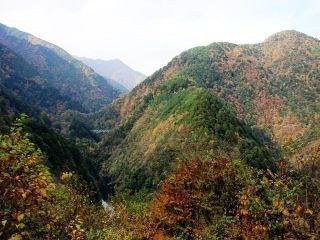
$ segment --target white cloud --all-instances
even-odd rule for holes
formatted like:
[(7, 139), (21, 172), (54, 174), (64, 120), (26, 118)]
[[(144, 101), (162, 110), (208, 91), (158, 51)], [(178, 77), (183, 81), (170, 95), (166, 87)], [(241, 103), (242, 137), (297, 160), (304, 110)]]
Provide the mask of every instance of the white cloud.
[(228, 41), (238, 43), (252, 43), (261, 41), (272, 33), (286, 29), (299, 28), (297, 29), (319, 35), (319, 31), (307, 27), (309, 23), (308, 15), (301, 15), (301, 11), (310, 16), (310, 22), (319, 15), (318, 0), (303, 1), (293, 0), (245, 0), (241, 1), (233, 0), (216, 1), (212, 0), (81, 0), (74, 1), (70, 0), (30, 0), (26, 1), (10, 0), (0, 0), (0, 21), (6, 24), (20, 28), (64, 48), (71, 53), (76, 55), (97, 58), (120, 58), (134, 68), (149, 74), (166, 64), (173, 57), (182, 51), (194, 46), (208, 44), (214, 41)]

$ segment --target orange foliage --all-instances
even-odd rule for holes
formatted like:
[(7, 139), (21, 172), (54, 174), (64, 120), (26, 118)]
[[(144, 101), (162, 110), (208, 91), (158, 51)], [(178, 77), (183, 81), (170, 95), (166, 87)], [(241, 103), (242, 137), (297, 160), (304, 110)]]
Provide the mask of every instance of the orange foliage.
[(151, 211), (153, 216), (159, 224), (159, 229), (169, 235), (175, 233), (186, 234), (190, 236), (196, 236), (198, 232), (206, 227), (216, 215), (227, 214), (234, 214), (237, 200), (237, 193), (240, 188), (240, 182), (236, 182), (234, 171), (226, 159), (221, 158), (208, 161), (202, 161), (198, 159), (186, 163), (174, 172), (161, 184), (161, 188), (159, 193), (155, 198), (151, 206)]

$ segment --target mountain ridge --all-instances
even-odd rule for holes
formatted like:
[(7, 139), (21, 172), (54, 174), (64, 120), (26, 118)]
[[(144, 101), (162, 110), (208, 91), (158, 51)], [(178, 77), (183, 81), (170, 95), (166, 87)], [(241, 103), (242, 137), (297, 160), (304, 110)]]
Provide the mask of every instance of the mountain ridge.
[(67, 96), (63, 96), (44, 79), (40, 75), (36, 70), (21, 57), (13, 51), (0, 43), (0, 83), (10, 91), (12, 95), (21, 99), (25, 103), (38, 108), (51, 114), (59, 114), (68, 109), (80, 111), (85, 111), (80, 104), (72, 100)]
[[(148, 94), (150, 90), (147, 90), (148, 86), (152, 86), (154, 81), (157, 80), (156, 84), (158, 84), (162, 81), (170, 80), (170, 79), (175, 73), (179, 71), (180, 64), (185, 64), (183, 59), (185, 55), (191, 54), (196, 51), (200, 52), (212, 49), (216, 49), (216, 51), (230, 50), (234, 50), (239, 51), (238, 48), (243, 46), (244, 48), (249, 47), (254, 48), (247, 51), (251, 51), (251, 54), (256, 54), (260, 49), (258, 48), (259, 44), (247, 44), (239, 45), (231, 43), (219, 42), (221, 43), (213, 43), (206, 46), (197, 47), (183, 52), (174, 58), (168, 65), (161, 69), (156, 72), (145, 81), (140, 84), (142, 85), (135, 89), (130, 93), (121, 97), (117, 102), (126, 102), (131, 104), (133, 103), (126, 98), (136, 95), (142, 95), (143, 96)], [(232, 56), (232, 54), (236, 54), (241, 55), (241, 53), (236, 53), (230, 52), (229, 56), (225, 56), (229, 62), (223, 62), (220, 64), (235, 64), (235, 58), (238, 56)], [(290, 33), (293, 31), (282, 31), (277, 34), (285, 34)], [(311, 37), (307, 38), (314, 40), (318, 43), (320, 43), (320, 41)], [(261, 43), (260, 46), (264, 46), (264, 43)], [(248, 61), (252, 61), (252, 59), (248, 59)], [(302, 35), (307, 36), (307, 35), (301, 33)]]
[[(163, 104), (171, 106), (170, 99), (175, 99), (175, 96), (191, 89), (203, 89), (219, 99), (229, 103), (237, 118), (250, 126), (252, 133), (250, 139), (259, 139), (272, 152), (282, 152), (283, 156), (287, 157), (300, 150), (296, 143), (301, 141), (308, 145), (312, 140), (317, 144), (320, 137), (320, 130), (317, 119), (320, 113), (320, 88), (318, 79), (320, 72), (318, 67), (320, 62), (314, 52), (320, 45), (319, 40), (300, 34), (289, 32), (280, 33), (281, 37), (286, 35), (293, 36), (273, 45), (274, 40), (266, 43), (237, 45), (229, 43), (213, 43), (207, 46), (193, 48), (183, 52), (128, 93), (116, 100), (106, 114), (101, 114), (101, 122), (115, 122), (115, 130), (106, 135), (100, 151), (105, 151), (105, 172), (110, 174), (116, 182), (126, 182), (122, 177), (120, 169), (125, 166), (131, 166), (131, 169), (139, 169), (140, 173), (134, 177), (143, 179), (154, 163), (152, 159), (157, 159), (158, 164), (166, 162), (174, 163), (181, 153), (177, 147), (173, 147), (173, 152), (177, 151), (178, 155), (166, 155), (163, 161), (157, 158), (158, 151), (169, 147), (162, 141), (157, 144), (147, 136), (154, 134), (161, 139), (165, 139), (170, 142), (165, 130), (159, 131), (157, 125), (149, 126), (158, 115), (150, 115), (150, 111), (162, 110)], [(177, 114), (169, 122), (173, 123), (171, 133), (177, 131), (181, 123)], [(120, 121), (107, 114), (115, 110), (120, 117)], [(199, 131), (192, 126), (186, 138), (193, 138), (191, 133)], [(248, 145), (244, 149), (254, 149), (261, 154), (264, 150)], [(289, 50), (284, 50), (278, 47), (278, 43), (287, 46)], [(198, 135), (195, 141), (200, 143), (204, 136)], [(134, 144), (137, 140), (140, 146), (149, 146), (149, 148), (139, 147)], [(155, 172), (160, 173), (169, 171), (156, 169)], [(254, 154), (246, 152), (249, 157)], [(134, 187), (142, 184), (135, 183)], [(241, 144), (237, 149), (242, 149)], [(277, 35), (271, 39), (277, 39)], [(112, 139), (117, 136), (116, 141)], [(259, 160), (263, 161), (264, 157)]]
[(43, 78), (47, 80), (63, 95), (67, 95), (75, 101), (80, 102), (87, 111), (93, 111), (97, 110), (113, 100), (119, 95), (119, 92), (109, 85), (106, 80), (84, 64), (74, 58), (63, 49), (55, 45), (38, 38), (28, 33), (20, 31), (15, 28), (10, 28), (2, 24), (0, 26), (0, 43), (8, 47), (24, 58), (27, 62), (35, 68)]

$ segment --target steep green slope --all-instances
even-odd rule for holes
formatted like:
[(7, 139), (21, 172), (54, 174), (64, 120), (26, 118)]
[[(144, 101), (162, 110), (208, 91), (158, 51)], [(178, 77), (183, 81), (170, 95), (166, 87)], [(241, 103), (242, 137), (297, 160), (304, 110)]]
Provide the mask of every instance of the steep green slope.
[(214, 43), (205, 47), (198, 47), (187, 51), (174, 58), (168, 65), (154, 74), (127, 95), (117, 102), (117, 108), (123, 119), (127, 118), (130, 114), (141, 102), (144, 96), (157, 94), (167, 84), (172, 85), (176, 88), (202, 87), (207, 89), (215, 95), (231, 103), (238, 117), (251, 125), (265, 130), (272, 139), (284, 147), (288, 148), (295, 142), (312, 132), (315, 139), (319, 137), (320, 89), (319, 81), (320, 71), (319, 47), (320, 41), (301, 33), (293, 31), (284, 31), (270, 37), (261, 44), (249, 45), (239, 45), (227, 43)]
[[(114, 137), (121, 137), (119, 129), (128, 129), (127, 133), (123, 131), (124, 139), (110, 154), (108, 161), (102, 167), (118, 187), (130, 189), (136, 191), (144, 188), (151, 189), (156, 188), (159, 182), (174, 168), (178, 160), (191, 158), (185, 154), (190, 148), (197, 152), (199, 157), (226, 156), (241, 159), (251, 166), (264, 169), (268, 168), (275, 169), (274, 157), (276, 153), (263, 144), (267, 140), (263, 134), (259, 134), (242, 122), (238, 120), (229, 105), (202, 88), (196, 88), (184, 89), (176, 91), (171, 86), (160, 93), (148, 102), (141, 116), (130, 120), (110, 134)], [(109, 142), (108, 136), (103, 144), (108, 147), (116, 142)]]
[(98, 182), (100, 177), (96, 168), (92, 162), (79, 148), (74, 141), (65, 138), (44, 124), (37, 123), (31, 119), (25, 121), (25, 130), (30, 134), (30, 138), (41, 150), (45, 154), (47, 158), (46, 165), (50, 168), (50, 172), (55, 176), (60, 177), (63, 172), (71, 171), (77, 174), (84, 180), (99, 192), (100, 191)]
[(86, 111), (93, 111), (102, 107), (114, 99), (119, 94), (118, 91), (111, 87), (105, 79), (93, 71), (93, 70), (74, 58), (64, 50), (52, 44), (35, 37), (27, 33), (22, 32), (14, 28), (10, 28), (4, 25), (0, 24), (0, 43), (6, 46), (14, 51), (24, 58), (40, 75), (41, 77), (49, 82), (51, 86), (57, 89), (61, 95), (70, 97), (74, 101), (79, 102)]
[(228, 156), (241, 159), (252, 166), (260, 168), (272, 167), (280, 149), (284, 150), (286, 155), (295, 153), (308, 144), (319, 143), (320, 83), (319, 84), (320, 64), (318, 53), (320, 41), (296, 31), (285, 31), (272, 36), (262, 43), (253, 45), (239, 45), (227, 43), (214, 43), (205, 47), (198, 47), (187, 51), (174, 58), (168, 65), (158, 71), (126, 95), (102, 112), (100, 121), (94, 120), (107, 128), (113, 123), (116, 128), (106, 135), (100, 147), (100, 151), (104, 164), (104, 172), (111, 177), (118, 186), (135, 190), (143, 188), (154, 188), (180, 158), (189, 158), (184, 155), (185, 149), (195, 148), (204, 158), (210, 155), (219, 156)]

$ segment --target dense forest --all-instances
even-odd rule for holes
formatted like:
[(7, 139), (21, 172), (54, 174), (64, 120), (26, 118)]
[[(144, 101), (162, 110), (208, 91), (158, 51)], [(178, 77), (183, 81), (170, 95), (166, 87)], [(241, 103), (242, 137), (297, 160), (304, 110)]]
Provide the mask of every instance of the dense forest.
[(215, 43), (183, 52), (128, 93), (122, 95), (105, 79), (58, 47), (26, 33), (0, 24), (0, 238), (13, 240), (28, 239), (106, 239), (110, 240), (139, 239), (313, 239), (320, 239), (320, 81), (320, 40), (295, 31), (284, 31), (273, 35), (260, 44), (242, 45), (227, 43)]

